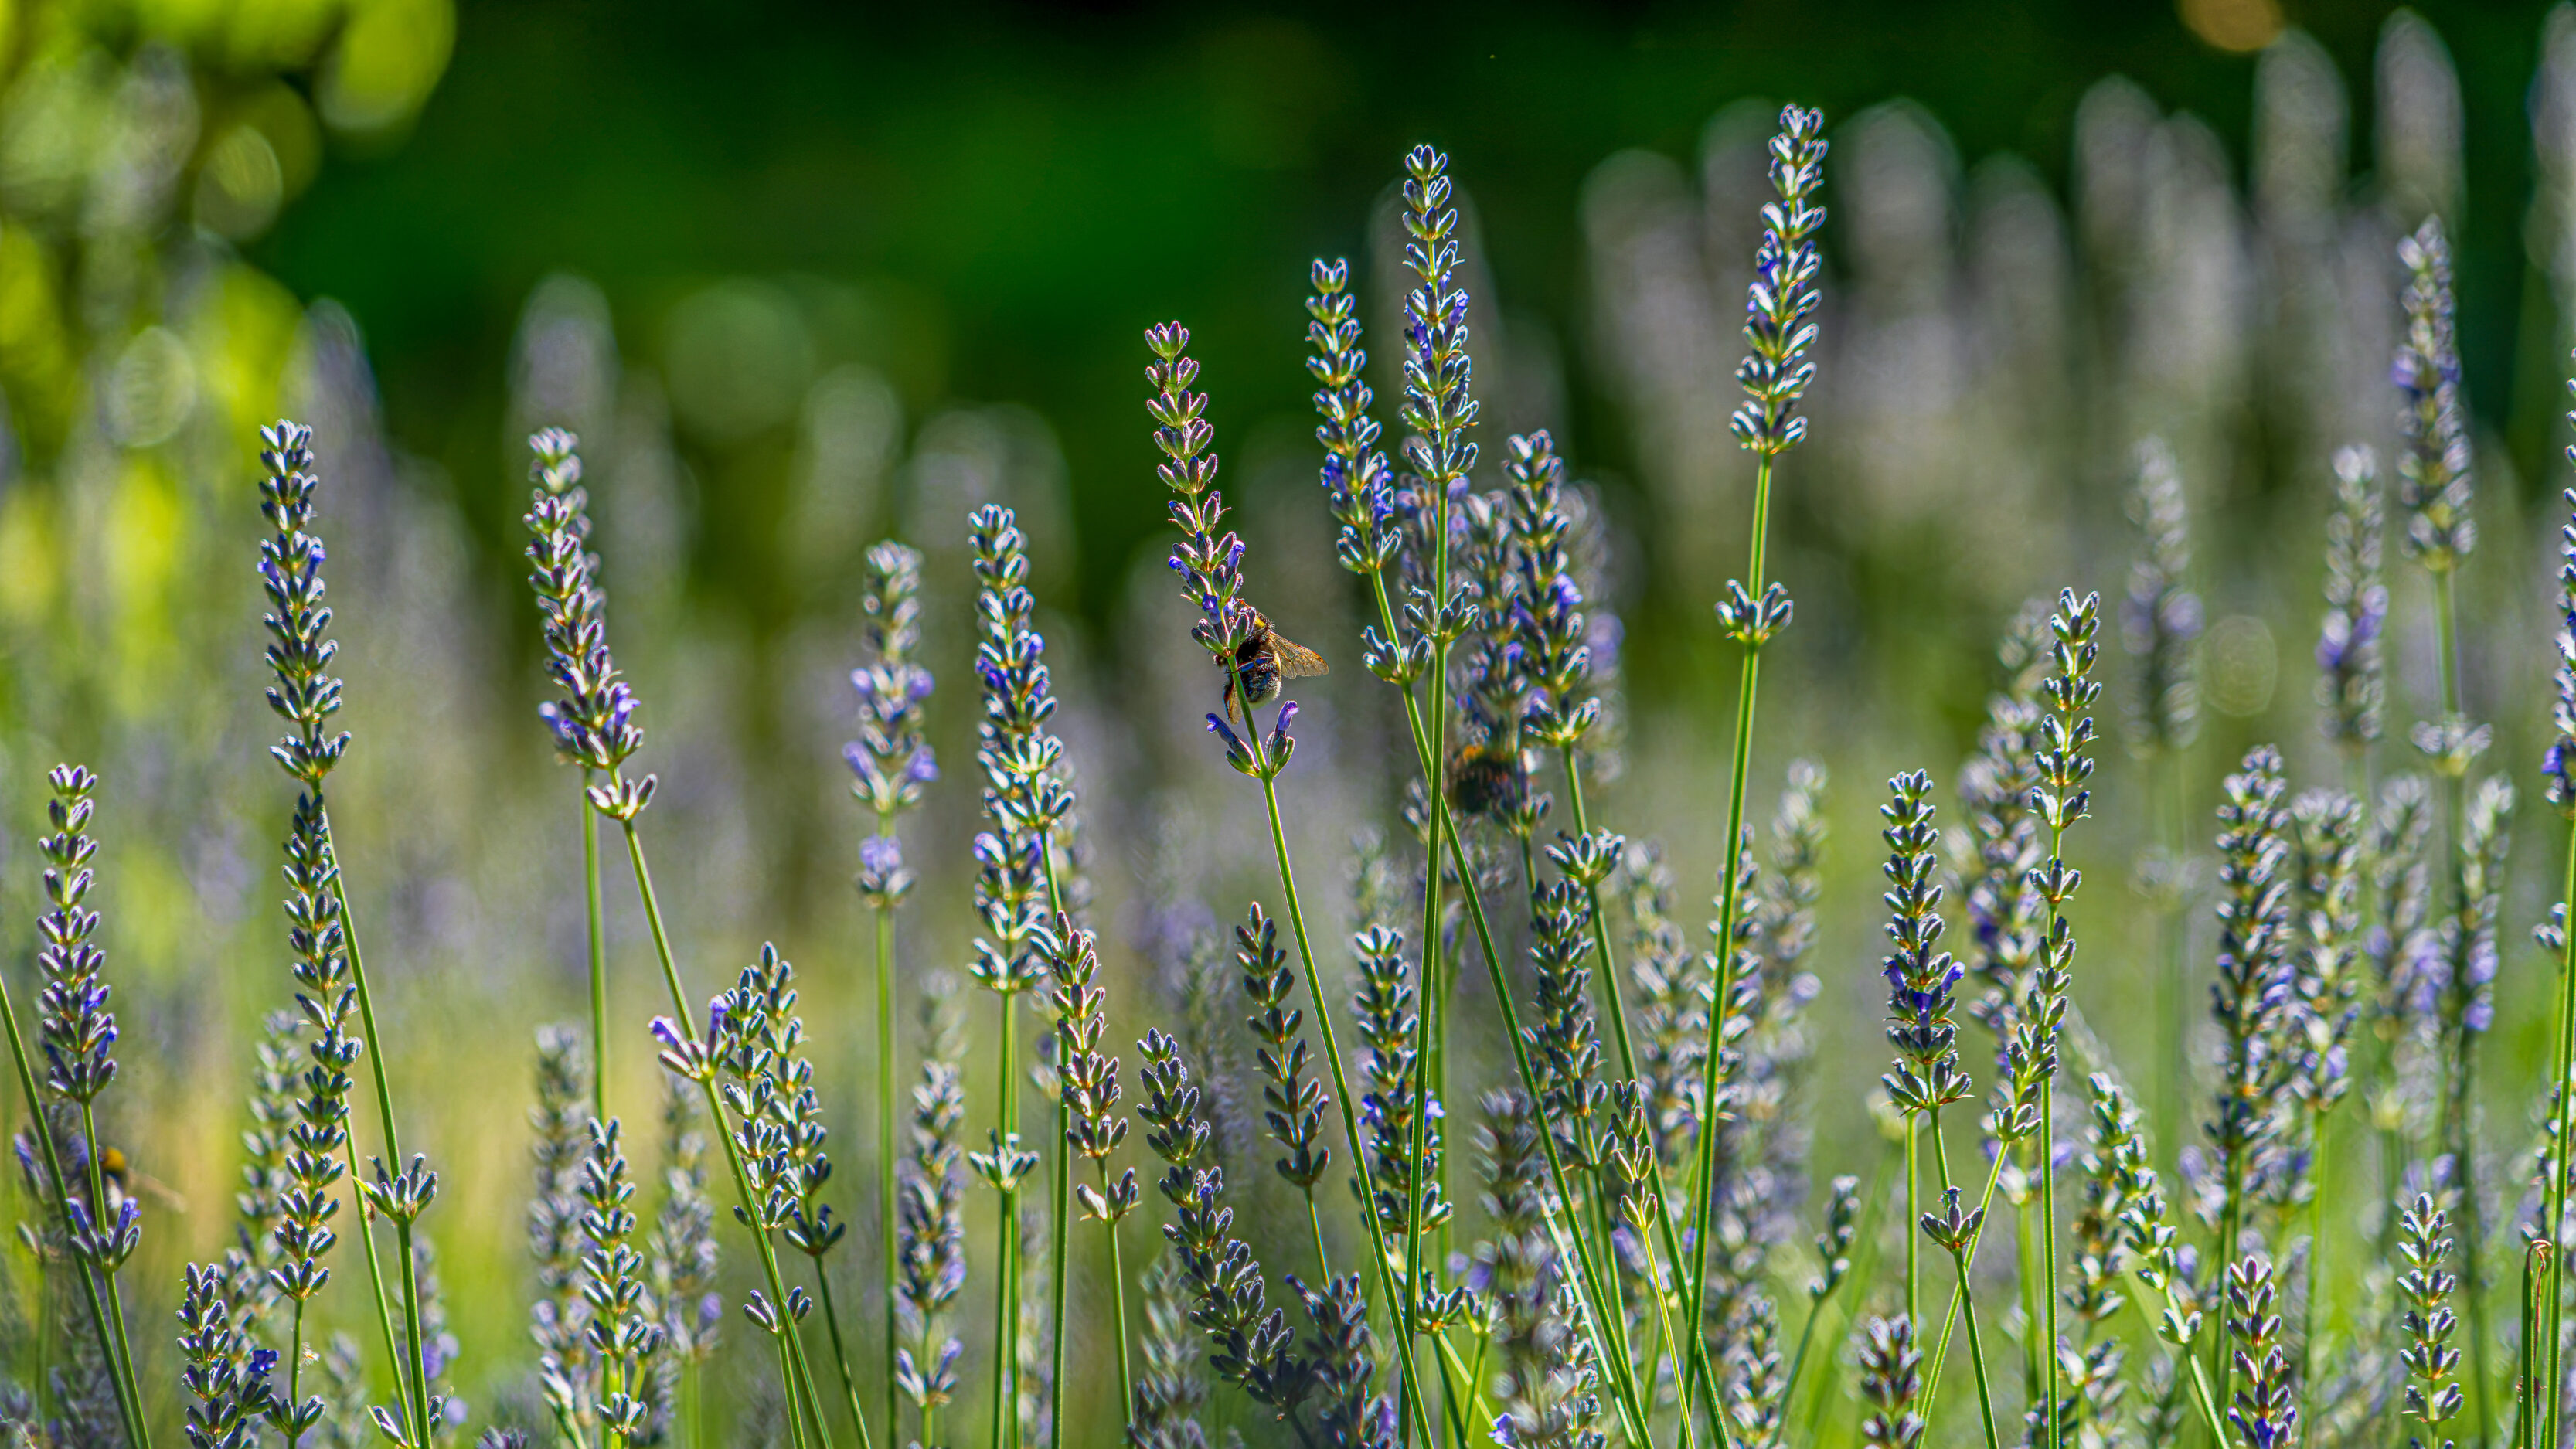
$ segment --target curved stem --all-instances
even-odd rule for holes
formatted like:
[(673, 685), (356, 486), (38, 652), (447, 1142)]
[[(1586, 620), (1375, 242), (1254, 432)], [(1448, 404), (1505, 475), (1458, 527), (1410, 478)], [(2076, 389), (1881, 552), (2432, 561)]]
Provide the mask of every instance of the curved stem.
[[(1746, 640), (1740, 674), (1737, 717), (1731, 761), (1727, 825), (1725, 833), (1717, 950), (1720, 958), (1705, 1047), (1699, 1162), (1693, 1193), (1694, 1213), (1690, 1302), (1684, 1317), (1698, 1338), (1704, 1309), (1709, 1246), (1714, 1234), (1715, 1132), (1712, 1120), (1725, 1078), (1721, 1050), (1724, 1018), (1734, 985), (1736, 932), (1742, 903), (1737, 858), (1746, 810), (1752, 735), (1756, 715), (1761, 647), (1759, 640)], [(1772, 454), (1760, 453), (1755, 483), (1749, 566), (1750, 596), (1758, 601), (1764, 592)], [(1714, 1384), (1703, 1354), (1694, 1357), (1693, 1388), (1684, 1395), (1685, 1413), (1703, 1392), (1714, 1398)]]
[(1117, 1218), (1103, 1219), (1103, 1228), (1108, 1241), (1113, 1302), (1115, 1341), (1120, 1383), (1120, 1419), (1122, 1426), (1132, 1423), (1134, 1401), (1122, 1256)]
[[(1261, 780), (1286, 905), (1329, 1068), (1352, 1159), (1360, 1177), (1365, 1230), (1375, 1234), (1376, 1187), (1327, 1000), (1323, 990), (1297, 888), (1277, 795), (1275, 773), (1268, 770), (1248, 699), (1237, 679), (1238, 698), (1246, 700), (1245, 717)], [(1410, 1419), (1427, 1445), (1434, 1441), (1427, 1411), (1422, 1399), (1410, 1330), (1395, 1333), (1401, 1384)], [(1417, 1304), (1401, 1294), (1386, 1252), (1370, 1252), (1392, 1313), (1402, 1314), (1408, 1328), (1418, 1322)]]
[(580, 809), (582, 825), (584, 886), (591, 1023), (593, 1117), (604, 1123), (610, 1118), (607, 1106), (609, 1067), (608, 993), (602, 888), (596, 812), (589, 806), (587, 794), (592, 774), (587, 768), (582, 771)]
[[(649, 871), (633, 820), (621, 821), (629, 859), (673, 1008), (673, 1023), (685, 1042), (696, 1044), (699, 1038)], [(780, 1334), (786, 1393), (791, 1406), (803, 1402), (826, 1449), (833, 1444), (801, 1337), (791, 1330)], [(738, 1141), (727, 1127), (722, 1099), (711, 1077), (699, 1080), (715, 1136), (723, 1148), (740, 1207), (750, 1215), (756, 1202)], [(787, 1292), (770, 1233), (754, 1228), (751, 1233), (773, 1304), (782, 1317), (789, 1312)]]
[[(0, 976), (0, 1023), (4, 1023), (12, 1058), (30, 1118), (30, 1135), (38, 1141), (54, 1196), (52, 1206), (68, 1231), (71, 1222), (69, 1181), (61, 1164), (59, 1149), (42, 1110), (42, 1101), (5, 980)], [(104, 1362), (110, 1366), (112, 1383), (129, 1440), (140, 1449), (148, 1449), (150, 1441), (140, 1404), (139, 1387), (128, 1374), (115, 1371), (119, 1363), (97, 1285), (88, 1265), (73, 1254), (79, 1280)]]
[[(377, 1026), (360, 940), (337, 852), (334, 832), (326, 806), (321, 812), (320, 836), (332, 870), (332, 888), (338, 905), (361, 1022), (365, 1048), (389, 1170), (399, 1175), (404, 1166), (379, 1030)], [(395, 1225), (404, 1258), (401, 1268), (405, 1337), (395, 1375), (397, 1395), (413, 1445), (426, 1445), (428, 1414), (417, 1289), (409, 1250), (410, 1224), (398, 1220)], [(365, 1192), (359, 1181), (353, 1136), (348, 1144), (353, 1195), (360, 1199), (362, 1228), (381, 1305), (381, 1274), (374, 1260), (375, 1248), (371, 1230), (367, 1230)]]
[[(879, 1192), (884, 1331), (883, 1348), (883, 1391), (885, 1407), (885, 1441), (889, 1446), (900, 1444), (897, 1420), (898, 1287), (899, 1277), (896, 1080), (893, 968), (893, 923), (891, 910), (879, 905), (874, 911), (876, 981)], [(880, 820), (879, 835), (887, 834), (886, 821)]]
[[(2548, 1395), (2543, 1442), (2553, 1447), (2561, 1442), (2564, 1391), (2561, 1370), (2566, 1253), (2560, 1239), (2565, 1230), (2571, 1130), (2576, 1132), (2576, 1096), (2570, 1095), (2570, 1077), (2576, 1074), (2576, 918), (2565, 922), (2559, 964), (2557, 1027), (2552, 1076), (2554, 1134), (2547, 1156), (2550, 1168), (2545, 1195), (2548, 1214), (2544, 1237), (2561, 1248), (2550, 1257), (2544, 1303)], [(2571, 819), (2561, 902), (2576, 902), (2576, 821)]]
[(839, 1374), (858, 1435), (861, 1449), (872, 1449), (873, 1440), (857, 1389), (836, 1309), (834, 1296), (823, 1259), (817, 1255), (813, 1263), (828, 1333)]

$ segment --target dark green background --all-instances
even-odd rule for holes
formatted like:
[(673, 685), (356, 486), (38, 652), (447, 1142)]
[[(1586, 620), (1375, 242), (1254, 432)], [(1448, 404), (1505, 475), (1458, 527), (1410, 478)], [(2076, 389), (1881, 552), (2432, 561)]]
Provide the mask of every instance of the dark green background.
[[(1495, 273), (1512, 306), (1551, 317), (1569, 359), (1570, 451), (1588, 469), (1620, 471), (1624, 429), (1584, 368), (1578, 190), (1589, 169), (1618, 148), (1644, 145), (1687, 159), (1711, 113), (1740, 96), (1795, 98), (1839, 116), (1898, 95), (1927, 104), (1970, 158), (2014, 150), (2063, 187), (2072, 117), (2087, 86), (2116, 71), (2211, 122), (2241, 158), (2256, 62), (2202, 44), (2161, 0), (2062, 4), (1892, 0), (1724, 5), (1377, 5), (1333, 7), (697, 4), (471, 0), (460, 9), (455, 60), (411, 137), (389, 157), (341, 160), (257, 252), (300, 293), (341, 298), (369, 332), (397, 438), (446, 465), (496, 569), (515, 564), (521, 467), (501, 454), (501, 389), (514, 317), (540, 275), (570, 267), (606, 287), (628, 352), (650, 359), (667, 302), (715, 276), (808, 274), (866, 282), (896, 321), (878, 356), (917, 409), (943, 398), (1026, 401), (1051, 419), (1066, 446), (1086, 548), (1080, 605), (1103, 608), (1136, 543), (1159, 525), (1142, 402), (1140, 327), (1171, 315), (1193, 326), (1223, 427), (1304, 407), (1301, 301), (1309, 256), (1360, 250), (1364, 220), (1410, 142), (1441, 144), (1479, 207)], [(2472, 397), (2500, 424), (2528, 282), (2519, 238), (2531, 163), (2524, 104), (2545, 6), (2439, 2), (2421, 7), (2451, 47), (2466, 93), (2469, 152), (2461, 282)], [(2369, 168), (2371, 56), (2387, 4), (2291, 4), (2287, 13), (2332, 52), (2351, 87), (2355, 175)], [(775, 530), (717, 526), (701, 532), (694, 584), (762, 612), (756, 539)], [(709, 496), (707, 512), (772, 507), (760, 496)]]

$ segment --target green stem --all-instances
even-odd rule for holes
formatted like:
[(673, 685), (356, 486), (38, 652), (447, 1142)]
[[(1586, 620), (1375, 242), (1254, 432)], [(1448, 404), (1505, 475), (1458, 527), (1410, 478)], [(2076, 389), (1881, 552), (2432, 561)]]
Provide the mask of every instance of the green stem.
[(1919, 1293), (1919, 1234), (1915, 1227), (1920, 1215), (1919, 1188), (1920, 1181), (1919, 1154), (1920, 1133), (1913, 1119), (1914, 1113), (1908, 1112), (1905, 1118), (1904, 1156), (1905, 1160), (1905, 1268), (1905, 1312), (1909, 1322), (1918, 1325), (1922, 1323)]
[[(1734, 987), (1735, 938), (1742, 901), (1737, 857), (1748, 796), (1751, 745), (1757, 705), (1761, 642), (1751, 638), (1745, 642), (1739, 682), (1737, 718), (1732, 752), (1727, 825), (1722, 839), (1724, 848), (1717, 947), (1719, 962), (1706, 1039), (1702, 1101), (1712, 1113), (1723, 1084), (1721, 1038), (1726, 1008)], [(1689, 1305), (1684, 1315), (1695, 1340), (1701, 1336), (1710, 1243), (1714, 1235), (1715, 1144), (1718, 1136), (1713, 1123), (1702, 1122), (1693, 1197), (1694, 1231)], [(1749, 568), (1751, 597), (1759, 601), (1765, 588), (1768, 513), (1773, 459), (1767, 450), (1760, 455), (1755, 482)], [(1703, 1353), (1695, 1354), (1691, 1389), (1682, 1396), (1686, 1416), (1704, 1393), (1714, 1402), (1715, 1384)]]
[[(1449, 479), (1433, 478), (1430, 701), (1428, 725), (1419, 718), (1409, 685), (1404, 692), (1432, 814), (1426, 842), (1421, 983), (1415, 1056), (1417, 1081), (1407, 1175), (1409, 1196), (1404, 1208), (1406, 1243), (1404, 1300), (1393, 1308), (1402, 1316), (1397, 1335), (1406, 1348), (1407, 1372), (1400, 1391), (1409, 1399), (1420, 1392), (1420, 1377), (1410, 1366), (1411, 1339), (1423, 1332), (1420, 1317), (1423, 1281), (1421, 1214), (1428, 1111), (1429, 1060), (1435, 1042), (1445, 1065), (1447, 996), (1431, 991), (1432, 962), (1440, 953), (1443, 885), (1441, 857), (1445, 834), (1454, 828), (1448, 817), (1442, 768), (1446, 752), (1449, 637), (1438, 618), (1448, 599)], [(1418, 1421), (1426, 1449), (1435, 1442), (1426, 1416), (1418, 1404), (1399, 1430), (1399, 1444), (1408, 1441)], [(1400, 640), (1387, 605), (1382, 573), (1372, 573), (1389, 640)], [(1374, 1193), (1370, 1193), (1365, 1215), (1370, 1233), (1376, 1233)], [(1475, 892), (1474, 878), (1461, 870), (1461, 892)], [(1238, 672), (1238, 697), (1245, 698), (1247, 727), (1252, 719), (1248, 696), (1243, 696)], [(1351, 1143), (1355, 1157), (1361, 1150), (1355, 1130)], [(1281, 860), (1284, 873), (1286, 857), (1283, 837)]]
[[(1336, 1095), (1351, 1156), (1360, 1176), (1364, 1230), (1374, 1235), (1377, 1191), (1338, 1042), (1304, 918), (1276, 790), (1275, 771), (1270, 769), (1250, 705), (1237, 675), (1237, 697), (1245, 701), (1246, 728), (1260, 778), (1286, 905)], [(1383, 1251), (1369, 1253), (1392, 1313), (1402, 1313), (1405, 1327), (1393, 1335), (1397, 1346), (1401, 1390), (1408, 1406), (1409, 1419), (1427, 1446), (1434, 1441), (1415, 1363), (1412, 1328), (1418, 1324), (1418, 1304), (1400, 1295), (1393, 1268)]]
[[(1664, 1359), (1666, 1348), (1671, 1347), (1671, 1361), (1676, 1383), (1680, 1382), (1683, 1366), (1674, 1331), (1662, 1273), (1653, 1240), (1646, 1232), (1642, 1221), (1634, 1224), (1638, 1241), (1645, 1253), (1648, 1291), (1656, 1306), (1658, 1317), (1658, 1343), (1654, 1359)], [(1683, 1449), (1697, 1449), (1692, 1415), (1685, 1411), (1680, 1416), (1680, 1442)], [(1662, 1206), (1658, 1198), (1657, 1211), (1661, 1214)], [(1723, 1413), (1723, 1405), (1717, 1407), (1717, 1412)]]
[(1964, 1309), (1968, 1344), (1978, 1393), (1982, 1427), (1988, 1449), (2000, 1449), (1987, 1366), (1982, 1350), (1973, 1298), (1969, 1294), (1966, 1262), (1963, 1255), (1954, 1253), (1953, 1257), (1958, 1279), (1958, 1289)]
[(592, 772), (585, 767), (582, 776), (581, 813), (591, 1025), (593, 1117), (604, 1123), (609, 1119), (607, 1104), (609, 1066), (608, 990), (601, 873), (596, 812), (589, 806), (587, 794)]
[(1103, 1219), (1103, 1226), (1108, 1242), (1113, 1303), (1116, 1352), (1121, 1387), (1119, 1416), (1122, 1427), (1132, 1423), (1134, 1401), (1122, 1256), (1117, 1218)]
[(419, 1449), (427, 1449), (432, 1418), (429, 1404), (422, 1323), (418, 1305), (420, 1300), (413, 1240), (413, 1224), (406, 1219), (396, 1218), (394, 1224), (400, 1261), (400, 1280), (404, 1303), (404, 1327), (406, 1348), (411, 1370), (409, 1377), (415, 1423), (420, 1427)]
[[(1017, 1189), (1004, 1187), (1000, 1192), (997, 1256), (996, 1360), (993, 1375), (991, 1442), (997, 1448), (1017, 1442), (1016, 1406), (1013, 1383), (1017, 1376), (1018, 1270)], [(1001, 1014), (1000, 1105), (1000, 1150), (1006, 1153), (1016, 1148), (1016, 1027), (1015, 994), (997, 993)]]
[[(112, 1383), (121, 1375), (123, 1383), (132, 1387), (139, 1419), (141, 1412), (140, 1389), (114, 1268), (101, 1271), (102, 1293), (108, 1312), (115, 1352), (108, 1361)], [(93, 1101), (81, 1100), (80, 1107), (83, 1130), (87, 1142), (91, 1213), (98, 1229), (103, 1235), (110, 1227), (104, 1183), (103, 1150), (97, 1130)]]
[(2312, 1130), (2310, 1241), (2308, 1260), (2308, 1283), (2303, 1312), (2299, 1392), (2301, 1424), (2315, 1424), (2312, 1390), (2316, 1377), (2317, 1347), (2322, 1302), (2329, 1279), (2324, 1272), (2325, 1230), (2323, 1224), (2323, 1206), (2327, 1196), (2330, 1135), (2334, 1119), (2321, 1111)]
[[(2053, 1171), (2053, 1075), (2041, 1082), (2041, 1136), (2038, 1146), (2041, 1176), (2040, 1225), (2038, 1248), (2042, 1258), (2045, 1301), (2045, 1338), (2041, 1354), (2045, 1397), (2042, 1410), (2050, 1444), (2064, 1443), (2063, 1407), (2058, 1396), (2059, 1294), (2054, 1246), (2057, 1217), (2054, 1208)], [(1973, 1307), (1970, 1303), (1971, 1348), (1974, 1352)]]
[[(400, 1173), (404, 1166), (381, 1042), (359, 937), (337, 853), (333, 828), (326, 807), (321, 813), (320, 833), (342, 922), (386, 1156), (391, 1172)], [(397, 1394), (405, 1410), (406, 1427), (415, 1445), (426, 1445), (428, 1417), (417, 1291), (409, 1251), (409, 1224), (397, 1221), (396, 1228), (404, 1254), (401, 1279), (406, 1337), (395, 1375)], [(350, 1141), (350, 1171), (353, 1193), (361, 1199), (361, 1224), (370, 1259), (370, 1272), (381, 1288), (381, 1275), (375, 1263), (372, 1231), (367, 1229), (363, 1189), (359, 1184), (353, 1137)], [(408, 1385), (409, 1397), (400, 1398)]]
[[(1522, 1083), (1535, 1109), (1544, 1100), (1524, 1032), (1478, 890), (1465, 889), (1463, 893)], [(1572, 1206), (1582, 1200), (1569, 1181), (1553, 1130), (1541, 1130), (1538, 1135), (1556, 1196), (1568, 1208), (1562, 1225), (1577, 1258), (1581, 1289), (1594, 1319), (1605, 1324), (1620, 1306), (1606, 1297), (1598, 1267)], [(1640, 1427), (1647, 1419), (1635, 1401), (1633, 1385), (1624, 1356), (1614, 1357), (1611, 1387), (1623, 1414)], [(1459, 843), (1453, 833), (1450, 846), (1462, 879), (1472, 881)], [(1722, 1422), (1714, 1421), (1720, 1449), (1729, 1443)], [(1705, 1371), (1705, 1352), (1695, 1353), (1693, 1362)], [(1691, 1338), (1696, 1342), (1702, 1336), (1694, 1329)]]
[(833, 1291), (822, 1258), (817, 1256), (813, 1263), (828, 1334), (839, 1374), (859, 1438), (860, 1449), (872, 1449), (873, 1440), (855, 1383), (843, 1333), (838, 1320)]
[[(786, 1287), (770, 1234), (754, 1229), (752, 1235), (772, 1302), (791, 1330), (781, 1334), (785, 1387), (791, 1408), (801, 1401), (811, 1414), (825, 1449), (833, 1444), (800, 1336), (792, 1331)], [(673, 952), (635, 824), (631, 819), (621, 822), (630, 863), (673, 1007), (673, 1023), (685, 1043), (696, 1045), (699, 1037)], [(723, 1147), (738, 1201), (746, 1216), (755, 1212), (756, 1201), (738, 1141), (727, 1127), (722, 1100), (710, 1075), (699, 1080), (715, 1136)]]
[[(2214, 1394), (2203, 1367), (2186, 1345), (2168, 1345), (2169, 1363), (2175, 1373), (2188, 1371), (2191, 1380), (2194, 1404), (2200, 1409), (2204, 1425), (2210, 1433), (2213, 1449), (2227, 1449), (2231, 1441), (2217, 1408)], [(2155, 1320), (2146, 1306), (2144, 1289), (2133, 1282), (2128, 1299), (2151, 1338), (2163, 1342)], [(2159, 1292), (2161, 1300), (2170, 1311), (2179, 1308), (2169, 1287)]]
[(1072, 1165), (1069, 1144), (1071, 1120), (1070, 1105), (1058, 1084), (1053, 1179), (1053, 1207), (1050, 1226), (1053, 1274), (1051, 1285), (1051, 1375), (1049, 1385), (1049, 1426), (1052, 1444), (1061, 1447), (1064, 1442), (1063, 1402), (1065, 1389), (1066, 1319), (1071, 1268), (1068, 1256)]
[[(899, 1276), (896, 1080), (893, 967), (893, 923), (891, 910), (881, 905), (874, 910), (876, 980), (879, 1191), (883, 1290), (883, 1391), (885, 1407), (885, 1442), (892, 1446), (900, 1443), (897, 1421), (898, 1288)], [(886, 821), (880, 820), (879, 835), (887, 834)]]
[[(1965, 1293), (1954, 1289), (1954, 1296), (1943, 1316), (1941, 1333), (1925, 1372), (1921, 1411), (1928, 1423), (1936, 1400), (1942, 1371), (1951, 1340), (1953, 1326), (1965, 1301)], [(2000, 1149), (1995, 1155), (1978, 1207), (1980, 1222), (1976, 1231), (1971, 1234), (1963, 1258), (1968, 1267), (1973, 1268), (2006, 1154)], [(1908, 1224), (1909, 1232), (1916, 1230), (1915, 1225)]]
[[(54, 1196), (53, 1206), (67, 1230), (71, 1224), (69, 1181), (63, 1169), (52, 1131), (43, 1114), (38, 1087), (4, 978), (0, 976), (0, 1021), (4, 1021), (11, 1054), (31, 1121), (30, 1134), (39, 1142)], [(128, 1373), (115, 1372), (120, 1362), (110, 1336), (109, 1323), (89, 1266), (73, 1255), (92, 1325), (98, 1337), (102, 1359), (111, 1366), (111, 1377), (129, 1440), (140, 1449), (149, 1449), (149, 1432), (141, 1410), (139, 1387)]]
[[(300, 1375), (305, 1299), (297, 1298), (294, 1302), (290, 1331), (290, 1343), (286, 1361), (288, 1384), (286, 1404), (291, 1412), (300, 1402)], [(298, 1449), (300, 1438), (300, 1433), (288, 1437), (287, 1449)]]
[[(2555, 1132), (2548, 1155), (2550, 1172), (2545, 1196), (2549, 1213), (2544, 1236), (2558, 1247), (2549, 1264), (2545, 1302), (2548, 1400), (2543, 1441), (2554, 1449), (2561, 1441), (2563, 1398), (2561, 1368), (2565, 1283), (2565, 1245), (2558, 1243), (2566, 1220), (2570, 1133), (2576, 1130), (2576, 1101), (2568, 1088), (2571, 1076), (2576, 1074), (2576, 919), (2567, 920), (2561, 952), (2553, 1079)], [(2561, 902), (2576, 902), (2576, 819), (2571, 821)]]

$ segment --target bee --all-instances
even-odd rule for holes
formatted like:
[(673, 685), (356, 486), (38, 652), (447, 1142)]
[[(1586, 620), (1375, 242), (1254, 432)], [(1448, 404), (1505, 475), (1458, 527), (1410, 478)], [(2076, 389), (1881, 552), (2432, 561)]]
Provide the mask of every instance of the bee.
[(1451, 753), (1446, 768), (1446, 789), (1453, 808), (1461, 815), (1503, 821), (1520, 809), (1529, 797), (1530, 774), (1523, 750), (1502, 741), (1462, 745)]
[(1251, 612), (1251, 627), (1236, 650), (1225, 681), (1223, 701), (1228, 721), (1236, 720), (1235, 680), (1240, 677), (1247, 706), (1264, 705), (1279, 694), (1282, 679), (1321, 676), (1329, 671), (1324, 658), (1274, 631), (1266, 617), (1255, 610)]

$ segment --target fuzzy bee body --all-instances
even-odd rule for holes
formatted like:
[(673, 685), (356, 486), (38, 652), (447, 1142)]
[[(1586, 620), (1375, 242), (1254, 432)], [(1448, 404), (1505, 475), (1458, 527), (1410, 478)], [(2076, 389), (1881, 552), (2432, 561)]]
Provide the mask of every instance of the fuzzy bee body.
[(1488, 742), (1461, 746), (1450, 754), (1446, 770), (1447, 792), (1453, 809), (1462, 815), (1500, 821), (1518, 811), (1529, 798), (1530, 774), (1522, 750), (1508, 745)]
[(1277, 633), (1263, 614), (1253, 611), (1250, 630), (1233, 655), (1231, 667), (1227, 671), (1222, 696), (1228, 721), (1239, 718), (1234, 689), (1239, 676), (1247, 706), (1263, 705), (1278, 696), (1283, 679), (1320, 676), (1328, 672), (1328, 663), (1320, 656)]

